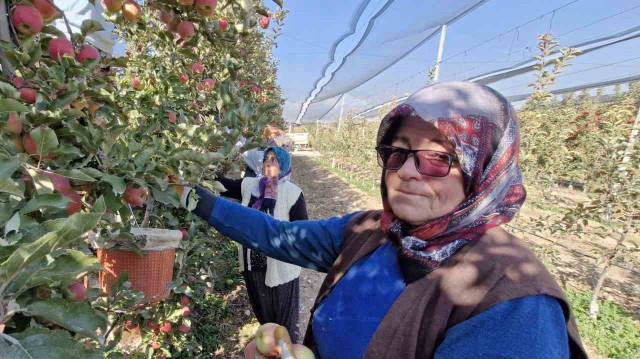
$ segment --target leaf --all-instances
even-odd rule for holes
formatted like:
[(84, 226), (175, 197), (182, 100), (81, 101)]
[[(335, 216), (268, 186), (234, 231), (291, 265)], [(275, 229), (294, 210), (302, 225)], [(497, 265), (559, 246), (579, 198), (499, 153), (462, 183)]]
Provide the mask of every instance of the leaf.
[[(60, 330), (51, 330), (44, 328), (34, 328), (32, 327), (20, 333), (12, 334), (13, 337), (19, 340), (21, 345), (29, 354), (34, 359), (71, 358), (94, 359), (104, 359), (104, 354), (97, 350), (91, 349), (87, 349), (83, 343), (71, 337), (68, 331)], [(29, 357), (25, 356), (23, 357), (8, 358), (11, 359), (20, 359)], [(1, 344), (5, 340), (0, 340)]]
[(44, 33), (48, 34), (53, 35), (56, 37), (65, 37), (65, 33), (56, 27), (52, 25), (47, 25), (42, 28), (41, 32)]
[(40, 46), (34, 46), (34, 47), (29, 53), (30, 59), (26, 65), (28, 67), (32, 67), (41, 59), (42, 55), (42, 50)]
[(19, 230), (20, 226), (20, 218), (18, 214), (19, 213), (15, 213), (12, 218), (6, 223), (4, 231), (4, 236), (6, 237), (8, 233), (12, 232), (13, 231), (17, 232)]
[(104, 28), (101, 24), (101, 23), (95, 20), (91, 20), (87, 19), (82, 22), (81, 27), (81, 34), (85, 36), (92, 33), (105, 30), (104, 29)]
[(63, 196), (59, 194), (43, 194), (38, 196), (31, 199), (18, 213), (25, 214), (41, 209), (46, 208), (66, 209), (68, 204), (71, 200), (67, 197)]
[(123, 270), (119, 276), (117, 281), (112, 284), (109, 289), (109, 294), (113, 295), (117, 294), (120, 291), (124, 284), (128, 280), (128, 276), (126, 272), (126, 270)]
[(56, 173), (63, 176), (73, 180), (83, 181), (90, 182), (94, 182), (97, 180), (96, 179), (90, 176), (79, 170), (75, 169), (70, 169), (72, 170), (57, 170)]
[(58, 109), (58, 108), (62, 108), (67, 105), (69, 105), (79, 96), (79, 92), (77, 91), (68, 91), (63, 94), (64, 95), (59, 96), (55, 99), (51, 105), (51, 108)]
[(126, 185), (124, 179), (113, 175), (103, 175), (102, 180), (111, 184), (112, 188), (114, 194), (117, 195), (123, 194), (126, 188)]
[(8, 159), (0, 159), (0, 178), (8, 178), (10, 177), (19, 169), (21, 165), (21, 161), (15, 158), (10, 158)]
[(0, 112), (28, 112), (29, 108), (18, 101), (10, 98), (6, 98), (8, 99), (0, 99)]
[(87, 168), (82, 168), (78, 170), (80, 171), (91, 177), (96, 178), (101, 178), (104, 174), (100, 171), (96, 169), (89, 167), (85, 167)]
[(155, 150), (147, 148), (138, 154), (136, 156), (134, 160), (135, 166), (139, 169), (144, 168), (144, 166), (155, 152)]
[(176, 191), (171, 187), (163, 191), (154, 187), (150, 187), (152, 188), (153, 196), (154, 200), (168, 205), (172, 205), (177, 208), (181, 207), (180, 206), (180, 199), (179, 199)]
[(16, 196), (20, 198), (24, 198), (24, 195), (15, 181), (10, 178), (4, 177), (0, 177), (0, 192), (4, 193), (8, 193)]
[(11, 98), (17, 100), (20, 98), (20, 92), (10, 84), (2, 81), (0, 81), (0, 92), (6, 97)]
[(32, 168), (27, 168), (28, 173), (29, 173), (36, 188), (37, 194), (53, 193), (54, 189), (53, 183), (51, 182), (50, 178)]
[(49, 154), (58, 147), (59, 144), (58, 139), (55, 133), (51, 128), (45, 127), (39, 127), (29, 133), (36, 144), (37, 148), (37, 152), (40, 157), (45, 156)]
[(280, 8), (283, 8), (283, 0), (273, 0), (273, 2), (277, 4)]
[(174, 160), (179, 160), (183, 161), (194, 162), (198, 164), (202, 167), (206, 167), (214, 162), (223, 160), (226, 157), (220, 153), (216, 152), (201, 153), (191, 150), (183, 150), (173, 155), (171, 159)]

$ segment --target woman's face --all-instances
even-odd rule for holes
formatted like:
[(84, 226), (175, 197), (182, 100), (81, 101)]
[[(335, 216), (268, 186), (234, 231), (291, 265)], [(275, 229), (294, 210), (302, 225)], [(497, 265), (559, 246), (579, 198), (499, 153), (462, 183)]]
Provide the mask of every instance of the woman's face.
[[(403, 166), (397, 170), (386, 170), (385, 178), (388, 201), (396, 217), (401, 219), (413, 225), (417, 225), (452, 212), (465, 198), (463, 186), (462, 172), (457, 161), (452, 164), (449, 174), (444, 177), (433, 177), (420, 174), (416, 169), (413, 155), (409, 155)], [(400, 148), (424, 150), (431, 150), (454, 153), (453, 149), (446, 137), (433, 125), (419, 119), (409, 118), (404, 120), (394, 137), (391, 145)]]
[(279, 163), (276, 156), (273, 151), (268, 151), (264, 159), (262, 170), (264, 176), (271, 177), (277, 177), (280, 172), (280, 168)]

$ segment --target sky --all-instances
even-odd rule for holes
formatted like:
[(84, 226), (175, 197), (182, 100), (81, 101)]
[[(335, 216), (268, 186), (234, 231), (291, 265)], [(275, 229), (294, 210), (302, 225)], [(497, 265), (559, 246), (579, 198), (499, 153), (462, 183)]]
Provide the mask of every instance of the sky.
[[(616, 33), (640, 24), (640, 1), (552, 0), (489, 0), (447, 28), (439, 81), (462, 80), (481, 73), (519, 62), (537, 54), (537, 35), (549, 32), (557, 36), (560, 48), (587, 40)], [(458, 3), (429, 0), (390, 0), (296, 1), (291, 0), (284, 3), (285, 9), (289, 11), (274, 55), (280, 63), (278, 70), (278, 82), (287, 101), (285, 105), (285, 121), (297, 120), (303, 102), (308, 99), (316, 81), (322, 77), (323, 67), (330, 62), (329, 53), (332, 43), (348, 30), (352, 15), (361, 4), (368, 3), (358, 24), (356, 33), (344, 40), (336, 50), (336, 62), (358, 42), (370, 18), (387, 3), (395, 3), (396, 11), (389, 7), (384, 16), (374, 21), (371, 36), (394, 38), (381, 40), (384, 46), (361, 48), (351, 56), (352, 72), (335, 74), (334, 82), (349, 80), (358, 84), (360, 70), (376, 65), (380, 59), (398, 57), (392, 41), (415, 40), (416, 36), (426, 37), (432, 31), (407, 33), (407, 29), (429, 28)], [(373, 78), (346, 94), (344, 111), (358, 111), (390, 100), (392, 96), (401, 96), (412, 93), (426, 84), (427, 70), (435, 64), (440, 37), (438, 33), (409, 55)], [(573, 64), (557, 81), (553, 88), (562, 88), (636, 74), (640, 74), (640, 39), (634, 39), (574, 59)], [(530, 92), (527, 84), (535, 78), (533, 72), (495, 83), (490, 86), (508, 96)], [(317, 120), (339, 97), (333, 97), (325, 102), (311, 107), (302, 120), (308, 122)], [(340, 103), (320, 121), (335, 120), (339, 115)], [(336, 63), (328, 70), (335, 69)]]

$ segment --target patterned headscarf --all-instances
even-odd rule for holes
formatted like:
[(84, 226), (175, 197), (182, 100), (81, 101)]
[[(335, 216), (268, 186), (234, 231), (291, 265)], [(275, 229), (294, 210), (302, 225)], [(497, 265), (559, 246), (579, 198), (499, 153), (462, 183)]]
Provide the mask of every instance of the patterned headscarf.
[(408, 98), (406, 102), (393, 109), (382, 121), (379, 128), (377, 140), (378, 145), (390, 145), (404, 118), (416, 118), (434, 125), (454, 145), (462, 171), (465, 196), (463, 202), (450, 213), (417, 226), (411, 225), (395, 216), (388, 201), (385, 180), (385, 170), (382, 171), (382, 182), (381, 189), (384, 213), (381, 219), (381, 225), (388, 238), (402, 247), (398, 252), (400, 266), (408, 284), (429, 273), (466, 244), (481, 237), (488, 229), (509, 222), (518, 212), (526, 197), (518, 162), (520, 141), (518, 118), (510, 103), (500, 94), (487, 86), (464, 82), (438, 83), (424, 88)]
[(281, 171), (277, 177), (271, 177), (263, 176), (259, 179), (257, 188), (251, 193), (259, 199), (253, 204), (252, 208), (257, 209), (272, 215), (273, 216), (278, 193), (278, 184), (290, 180), (291, 172), (291, 161), (289, 153), (285, 149), (275, 146), (265, 148), (263, 160), (266, 159), (268, 153), (272, 151), (276, 157)]

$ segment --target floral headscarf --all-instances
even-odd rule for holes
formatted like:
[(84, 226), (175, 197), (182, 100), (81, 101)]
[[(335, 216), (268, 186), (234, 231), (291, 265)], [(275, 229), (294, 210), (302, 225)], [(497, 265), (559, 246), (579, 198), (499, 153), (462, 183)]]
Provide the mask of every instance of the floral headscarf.
[(289, 153), (283, 148), (276, 146), (266, 148), (263, 157), (263, 162), (269, 152), (272, 151), (276, 157), (281, 171), (277, 177), (271, 177), (263, 176), (259, 179), (257, 187), (254, 190), (252, 194), (259, 199), (251, 207), (272, 215), (273, 216), (278, 193), (278, 184), (290, 180), (291, 174), (291, 161)]
[(458, 156), (463, 175), (463, 184), (466, 197), (461, 204), (450, 213), (417, 226), (413, 226), (395, 216), (388, 201), (385, 180), (385, 170), (382, 171), (382, 183), (381, 188), (384, 213), (381, 219), (381, 225), (388, 238), (402, 247), (398, 253), (400, 266), (407, 283), (420, 279), (434, 269), (466, 244), (481, 237), (488, 229), (509, 222), (518, 212), (526, 197), (518, 162), (520, 141), (518, 119), (510, 103), (501, 95), (487, 86), (464, 82), (438, 83), (424, 88), (408, 98), (406, 102), (393, 109), (382, 121), (379, 128), (377, 140), (378, 145), (389, 145), (404, 119), (411, 117), (431, 123), (452, 143)]

